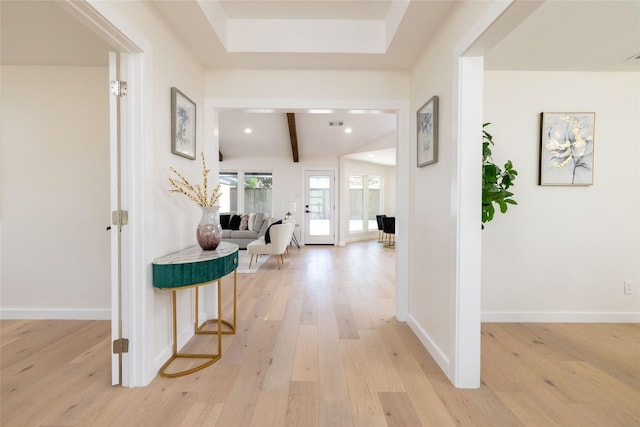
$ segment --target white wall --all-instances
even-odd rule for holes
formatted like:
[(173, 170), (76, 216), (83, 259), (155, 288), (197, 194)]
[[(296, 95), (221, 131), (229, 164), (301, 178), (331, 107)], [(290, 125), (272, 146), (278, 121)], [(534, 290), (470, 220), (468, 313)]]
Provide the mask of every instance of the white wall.
[[(409, 142), (411, 157), (409, 166), (411, 175), (410, 196), (411, 200), (409, 246), (409, 324), (447, 375), (454, 381), (455, 349), (454, 332), (459, 325), (454, 324), (458, 299), (455, 293), (460, 279), (456, 267), (458, 250), (457, 241), (456, 219), (459, 214), (458, 200), (454, 200), (455, 180), (460, 177), (457, 126), (459, 118), (458, 93), (457, 89), (459, 69), (457, 46), (476, 22), (490, 6), (490, 2), (461, 2), (457, 4), (418, 60), (411, 73), (411, 137)], [(439, 96), (439, 151), (437, 163), (421, 168), (416, 168), (416, 123), (415, 112), (434, 95)]]
[(2, 71), (2, 137), (1, 173), (2, 177), (2, 208), (1, 309), (3, 318), (73, 318), (110, 319), (110, 269), (109, 234), (105, 228), (110, 225), (109, 194), (108, 68), (100, 67), (3, 66)]
[(375, 100), (384, 99), (407, 99), (409, 91), (408, 75), (405, 71), (383, 70), (334, 71), (330, 70), (234, 70), (221, 69), (208, 71), (206, 81), (208, 98), (224, 98), (255, 101), (262, 99), (271, 101), (300, 99), (307, 100), (340, 99), (344, 100), (357, 99)]
[[(511, 159), (519, 173), (514, 190), (518, 204), (505, 215), (498, 214), (483, 230), (482, 299), (483, 321), (640, 321), (640, 167), (640, 120), (640, 75), (636, 73), (512, 72), (486, 71), (485, 76), (485, 121), (491, 122), (490, 131), (495, 140), (494, 159), (500, 165)], [(540, 112), (573, 112), (587, 111), (596, 113), (594, 185), (586, 187), (554, 187), (538, 185), (540, 133)], [(623, 295), (623, 280), (633, 280), (634, 295)]]

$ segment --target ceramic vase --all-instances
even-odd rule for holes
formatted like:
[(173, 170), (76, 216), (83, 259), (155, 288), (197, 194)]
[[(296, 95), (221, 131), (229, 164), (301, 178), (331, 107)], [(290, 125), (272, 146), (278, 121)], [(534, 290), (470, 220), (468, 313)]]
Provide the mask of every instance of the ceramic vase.
[(202, 216), (199, 224), (197, 228), (197, 241), (202, 250), (215, 250), (220, 244), (222, 237), (222, 231), (219, 220), (219, 206), (202, 206)]

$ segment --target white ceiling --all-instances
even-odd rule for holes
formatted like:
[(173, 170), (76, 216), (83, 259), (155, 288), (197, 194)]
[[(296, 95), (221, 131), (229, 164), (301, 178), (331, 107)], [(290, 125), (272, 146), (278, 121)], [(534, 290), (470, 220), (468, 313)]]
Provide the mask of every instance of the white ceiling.
[[(415, 0), (152, 0), (154, 6), (206, 67), (223, 68), (386, 69), (409, 69), (440, 24), (455, 5), (457, 1)], [(610, 1), (551, 1), (544, 3), (484, 58), (486, 69), (528, 70), (640, 71), (640, 61), (627, 61), (629, 57), (640, 54), (640, 0)], [(2, 65), (106, 65), (109, 46), (53, 1), (0, 0)], [(387, 114), (352, 114), (342, 111), (324, 115), (295, 110), (300, 158), (344, 154), (367, 161), (374, 155), (391, 154), (379, 163), (392, 164), (395, 150), (387, 145), (395, 125), (395, 116)], [(226, 159), (251, 154), (259, 155), (291, 154), (285, 111), (269, 113), (249, 113), (241, 111), (222, 112), (220, 125), (221, 149)], [(354, 130), (350, 135), (345, 134), (342, 129), (328, 127), (328, 121), (340, 121)], [(245, 126), (251, 126), (254, 131), (250, 136), (243, 133)]]
[(497, 44), (485, 58), (486, 69), (503, 70), (579, 71), (640, 71), (640, 61), (631, 61), (627, 59), (640, 53), (640, 0), (606, 1), (562, 1), (552, 0), (546, 2), (533, 13), (507, 37)]
[(155, 0), (154, 4), (165, 18), (193, 49), (196, 55), (208, 68), (276, 68), (333, 69), (408, 69), (456, 2), (433, 0), (287, 0), (225, 0), (177, 1)]
[[(325, 112), (289, 111), (294, 113), (300, 160), (350, 154), (349, 158), (387, 165), (395, 165), (395, 141), (396, 115), (379, 112), (359, 112), (339, 111)], [(220, 126), (219, 130), (220, 150), (226, 160), (242, 157), (266, 157), (275, 156), (292, 158), (292, 153), (286, 111), (262, 112), (235, 111), (220, 111)], [(246, 128), (251, 129), (251, 133), (245, 133)]]

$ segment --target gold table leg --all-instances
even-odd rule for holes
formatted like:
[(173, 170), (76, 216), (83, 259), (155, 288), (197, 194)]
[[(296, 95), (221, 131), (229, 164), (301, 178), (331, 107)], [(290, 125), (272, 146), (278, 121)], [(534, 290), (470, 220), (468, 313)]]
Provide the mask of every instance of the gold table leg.
[[(197, 309), (196, 310), (195, 334), (235, 334), (237, 317), (236, 313), (237, 281), (237, 271), (234, 269), (233, 276), (233, 318), (232, 322), (222, 319), (222, 315), (220, 301), (221, 301), (220, 282), (218, 286), (218, 319), (211, 319), (204, 322), (198, 326)], [(220, 322), (229, 328), (221, 331), (218, 327), (219, 332), (211, 330), (203, 330), (207, 325)], [(198, 298), (199, 300), (198, 288), (195, 289), (196, 294), (195, 295), (196, 307), (198, 307)]]
[[(161, 377), (174, 378), (188, 375), (203, 369), (213, 364), (221, 358), (222, 349), (221, 336), (222, 322), (218, 319), (218, 330), (210, 332), (218, 334), (218, 348), (217, 354), (178, 353), (177, 348), (177, 327), (176, 304), (176, 290), (173, 288), (172, 293), (173, 341), (173, 354), (164, 364), (160, 369), (159, 374)], [(197, 359), (205, 359), (203, 363), (195, 367), (185, 370), (173, 373), (165, 372), (171, 363), (178, 358)], [(220, 294), (220, 280), (217, 281), (218, 293), (218, 297)], [(218, 312), (221, 308), (220, 298), (218, 298)], [(196, 303), (196, 317), (198, 312)]]
[[(218, 335), (217, 354), (179, 353), (177, 350), (177, 298), (176, 289), (172, 289), (172, 296), (173, 340), (173, 354), (164, 364), (160, 369), (159, 374), (161, 377), (172, 378), (188, 375), (203, 369), (211, 365), (220, 359), (222, 354), (222, 334), (235, 334), (237, 317), (236, 312), (237, 300), (237, 271), (234, 270), (233, 283), (233, 318), (232, 322), (222, 319), (221, 288), (221, 279), (217, 279), (217, 308), (218, 318), (205, 321), (199, 326), (198, 321), (199, 295), (198, 290), (199, 286), (195, 286), (195, 334), (213, 334)], [(171, 363), (178, 358), (199, 359), (205, 359), (203, 363), (190, 369), (173, 373), (165, 372)], [(217, 330), (204, 330), (205, 327), (213, 323), (217, 324)], [(230, 328), (225, 330), (221, 329), (223, 324)]]

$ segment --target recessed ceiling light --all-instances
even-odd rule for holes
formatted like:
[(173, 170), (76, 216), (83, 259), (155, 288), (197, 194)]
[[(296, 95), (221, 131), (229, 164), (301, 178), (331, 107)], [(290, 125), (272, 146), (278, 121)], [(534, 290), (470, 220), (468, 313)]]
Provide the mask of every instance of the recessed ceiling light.
[(329, 109), (311, 109), (307, 112), (314, 114), (329, 114), (334, 112), (333, 110)]
[(245, 128), (244, 131), (246, 134), (250, 134), (252, 133), (252, 129), (250, 128)]
[(350, 128), (346, 128), (345, 131), (345, 133), (350, 134), (352, 131), (352, 129)]

